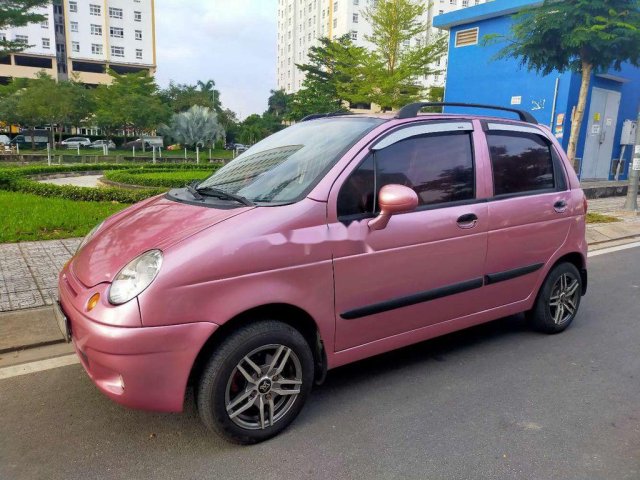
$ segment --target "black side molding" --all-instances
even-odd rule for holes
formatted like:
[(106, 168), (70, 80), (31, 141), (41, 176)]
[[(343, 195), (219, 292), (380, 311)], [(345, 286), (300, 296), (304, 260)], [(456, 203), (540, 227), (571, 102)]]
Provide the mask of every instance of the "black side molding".
[(370, 315), (376, 314), (437, 299), (456, 294), (483, 287), (484, 282), (483, 277), (471, 280), (426, 291), (421, 292), (407, 296), (398, 298), (350, 310), (345, 312), (340, 315), (342, 319), (349, 320), (356, 319)]
[(544, 263), (535, 264), (501, 272), (490, 274), (485, 275), (485, 284), (488, 285), (508, 280), (529, 274), (536, 271), (540, 269), (544, 266)]

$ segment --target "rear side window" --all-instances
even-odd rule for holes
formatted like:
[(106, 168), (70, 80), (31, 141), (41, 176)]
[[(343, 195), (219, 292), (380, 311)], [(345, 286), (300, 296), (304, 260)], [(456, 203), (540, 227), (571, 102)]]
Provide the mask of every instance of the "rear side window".
[(556, 189), (556, 182), (554, 176), (554, 164), (551, 147), (544, 139), (537, 135), (523, 132), (502, 132), (486, 134), (489, 147), (493, 174), (494, 196), (524, 193), (528, 192), (535, 193), (539, 191)]
[(338, 213), (339, 217), (376, 213), (379, 209), (376, 204), (374, 192), (378, 193), (383, 186), (390, 184), (398, 184), (410, 187), (418, 194), (419, 206), (429, 206), (467, 200), (475, 198), (475, 176), (471, 138), (468, 132), (455, 133), (434, 134), (412, 137), (373, 153), (353, 172), (340, 191), (338, 198)]

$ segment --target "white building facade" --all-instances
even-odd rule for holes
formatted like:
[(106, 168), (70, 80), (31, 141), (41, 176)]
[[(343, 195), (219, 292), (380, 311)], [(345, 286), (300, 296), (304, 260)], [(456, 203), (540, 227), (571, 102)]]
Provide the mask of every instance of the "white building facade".
[[(306, 75), (295, 66), (307, 62), (309, 49), (318, 44), (318, 37), (336, 38), (349, 34), (356, 45), (372, 48), (366, 37), (372, 30), (365, 17), (365, 11), (378, 0), (278, 0), (277, 65), (277, 86), (288, 93), (294, 93), (300, 89)], [(488, 0), (418, 0), (424, 2), (427, 7), (423, 21), (428, 27), (424, 38), (414, 38), (412, 42), (421, 42), (430, 41), (431, 37), (441, 33), (432, 27), (433, 16), (482, 3)], [(426, 76), (422, 79), (425, 87), (444, 86), (447, 77), (443, 74)], [(446, 55), (435, 68), (446, 70)]]
[[(7, 57), (0, 62), (0, 82), (13, 77), (33, 77), (42, 70), (59, 79), (75, 78), (84, 83), (91, 85), (109, 83), (111, 77), (106, 73), (109, 68), (119, 73), (130, 73), (144, 71), (155, 73), (156, 65), (155, 26), (155, 10), (154, 0), (53, 0), (52, 4), (37, 12), (47, 15), (47, 21), (40, 24), (33, 24), (26, 27), (9, 29), (0, 33), (9, 39), (17, 39), (19, 35), (26, 35), (31, 46), (23, 52)], [(23, 56), (32, 62), (25, 68), (20, 63)]]

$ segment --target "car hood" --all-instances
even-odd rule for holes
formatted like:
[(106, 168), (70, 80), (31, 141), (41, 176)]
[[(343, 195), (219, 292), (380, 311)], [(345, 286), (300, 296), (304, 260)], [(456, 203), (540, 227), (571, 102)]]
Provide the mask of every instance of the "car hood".
[(106, 282), (110, 282), (124, 266), (143, 252), (153, 249), (163, 250), (195, 234), (204, 229), (256, 207), (247, 207), (228, 209), (211, 208), (180, 203), (167, 199), (163, 196), (142, 202), (131, 207), (107, 220), (104, 225), (94, 236), (75, 256), (71, 265), (73, 273), (85, 286), (90, 287)]

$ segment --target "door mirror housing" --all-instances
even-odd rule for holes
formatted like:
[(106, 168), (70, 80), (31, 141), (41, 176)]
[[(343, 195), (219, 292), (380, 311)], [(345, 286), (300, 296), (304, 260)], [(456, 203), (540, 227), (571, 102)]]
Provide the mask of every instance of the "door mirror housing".
[(371, 230), (380, 230), (386, 227), (392, 215), (410, 212), (416, 209), (418, 205), (418, 196), (414, 190), (405, 186), (397, 184), (390, 184), (382, 187), (378, 195), (378, 203), (380, 206), (380, 212), (377, 217), (369, 221), (368, 225)]

